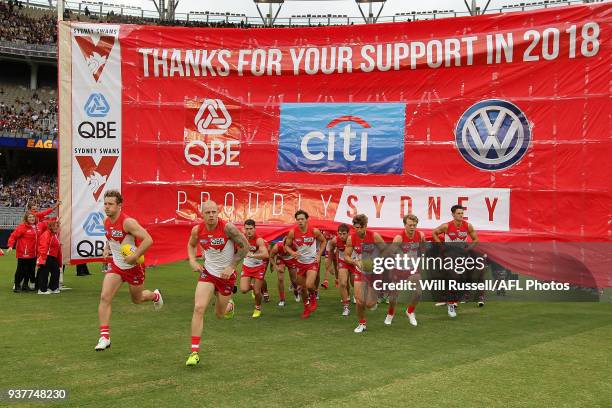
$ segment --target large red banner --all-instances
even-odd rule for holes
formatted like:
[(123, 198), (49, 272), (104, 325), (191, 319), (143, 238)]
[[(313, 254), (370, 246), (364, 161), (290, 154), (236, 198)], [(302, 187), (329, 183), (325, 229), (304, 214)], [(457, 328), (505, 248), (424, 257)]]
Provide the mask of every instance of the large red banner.
[[(125, 198), (124, 210), (139, 220), (150, 232), (156, 242), (147, 255), (149, 263), (162, 263), (186, 258), (186, 244), (191, 226), (197, 221), (199, 204), (210, 198), (219, 204), (222, 218), (241, 224), (247, 218), (257, 220), (259, 232), (269, 239), (282, 235), (292, 223), (296, 209), (308, 210), (315, 224), (331, 229), (358, 213), (368, 214), (370, 227), (388, 234), (402, 226), (402, 216), (412, 212), (420, 218), (419, 227), (429, 230), (451, 219), (450, 206), (460, 203), (483, 241), (610, 241), (612, 237), (612, 136), (610, 130), (610, 28), (612, 4), (587, 6), (561, 7), (536, 11), (416, 22), (336, 27), (256, 29), (206, 29), (120, 25), (118, 40), (121, 64), (121, 188)], [(96, 68), (100, 81), (104, 81), (104, 70)]]

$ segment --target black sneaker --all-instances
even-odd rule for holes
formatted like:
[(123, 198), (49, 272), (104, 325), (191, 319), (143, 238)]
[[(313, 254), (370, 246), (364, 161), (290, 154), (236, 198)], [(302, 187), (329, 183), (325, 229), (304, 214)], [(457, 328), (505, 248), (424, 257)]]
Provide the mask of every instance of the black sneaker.
[(23, 291), (19, 288), (15, 288), (14, 290), (13, 288), (13, 292), (16, 293), (20, 293)]

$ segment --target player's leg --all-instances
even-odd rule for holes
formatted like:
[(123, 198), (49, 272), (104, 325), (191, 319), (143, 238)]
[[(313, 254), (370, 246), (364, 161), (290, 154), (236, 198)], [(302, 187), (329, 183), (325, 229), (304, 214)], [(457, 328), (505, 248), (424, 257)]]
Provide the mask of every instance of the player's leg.
[(253, 290), (255, 294), (255, 308), (252, 317), (257, 318), (261, 316), (261, 305), (263, 298), (263, 290), (264, 279), (253, 279)]
[(233, 303), (231, 299), (232, 296), (231, 293), (227, 295), (224, 295), (218, 292), (217, 292), (216, 296), (215, 311), (215, 316), (219, 319), (227, 317), (228, 312), (229, 314), (233, 309)]
[(195, 365), (199, 363), (199, 358), (200, 342), (204, 324), (204, 315), (209, 304), (214, 294), (215, 290), (213, 283), (209, 282), (198, 282), (195, 292), (194, 301), (194, 306), (191, 324), (191, 353), (187, 360), (186, 365), (191, 366)]
[(146, 301), (153, 301), (156, 297), (153, 291), (148, 290), (144, 289), (144, 285), (129, 285), (129, 289), (131, 300), (134, 304), (140, 304)]
[(354, 287), (355, 291), (356, 305), (359, 322), (358, 326), (354, 330), (355, 333), (360, 333), (366, 330), (366, 309), (373, 309), (377, 304), (377, 294), (368, 284), (368, 283), (363, 276), (355, 277)]
[(296, 302), (300, 302), (301, 298), (301, 290), (298, 281), (297, 275), (298, 269), (294, 266), (288, 266), (289, 277), (291, 282), (291, 284), (293, 287), (293, 291), (295, 298)]
[(317, 264), (314, 269), (308, 269), (306, 272), (306, 279), (305, 283), (308, 290), (311, 312), (317, 309), (317, 290), (318, 286), (317, 286), (319, 278), (319, 270)]
[(265, 277), (262, 279), (262, 283), (261, 287), (260, 292), (263, 298), (263, 299), (266, 303), (269, 302), (269, 297), (270, 299), (267, 282), (265, 278)]
[(399, 295), (398, 291), (389, 291), (387, 292), (389, 304), (386, 317), (385, 318), (385, 322), (384, 320), (385, 325), (391, 325), (394, 317), (395, 312), (395, 308), (397, 304), (397, 300)]
[(113, 273), (109, 273), (105, 275), (102, 286), (98, 311), (100, 330), (100, 337), (98, 343), (95, 347), (95, 351), (102, 351), (111, 346), (110, 338), (110, 328), (111, 306), (112, 301), (115, 295), (122, 283), (122, 278), (120, 275)]
[(331, 255), (329, 255), (325, 257), (324, 270), (324, 277), (323, 282), (321, 286), (325, 289), (327, 289), (329, 284), (329, 277), (332, 273), (332, 264), (333, 264)]
[(301, 297), (304, 307), (304, 309), (301, 315), (302, 318), (307, 318), (311, 312), (309, 300), (308, 291), (306, 284), (306, 271), (298, 271), (296, 274), (296, 287), (299, 287), (301, 291)]
[(285, 307), (285, 286), (284, 279), (285, 265), (282, 263), (277, 263), (274, 268), (277, 273), (277, 279), (279, 298), (279, 302), (278, 307)]
[(347, 268), (338, 268), (339, 286), (339, 290), (341, 298), (343, 309), (342, 315), (347, 317), (350, 313), (349, 304), (349, 294), (348, 290), (349, 280), (349, 272)]
[(243, 273), (240, 279), (240, 283), (239, 288), (241, 292), (241, 293), (245, 294), (252, 290), (251, 280), (251, 276), (245, 276), (244, 271), (244, 267), (243, 269)]
[(414, 284), (414, 289), (412, 292), (411, 298), (408, 305), (406, 310), (406, 314), (409, 319), (410, 324), (417, 327), (417, 322), (415, 313), (415, 309), (422, 296), (422, 291), (420, 281), (420, 274), (416, 273), (411, 276), (408, 280)]
[(144, 289), (145, 273), (144, 267), (140, 266), (136, 266), (129, 270), (128, 281), (131, 299), (134, 304), (140, 304), (146, 301), (150, 301), (154, 303), (154, 309), (157, 311), (163, 307), (163, 300), (160, 291), (156, 289), (152, 291)]

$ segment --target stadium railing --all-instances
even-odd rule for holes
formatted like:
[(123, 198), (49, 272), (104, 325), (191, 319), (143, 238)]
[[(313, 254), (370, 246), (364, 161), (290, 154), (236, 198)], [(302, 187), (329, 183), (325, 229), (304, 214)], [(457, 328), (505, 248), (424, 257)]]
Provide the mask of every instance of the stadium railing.
[[(90, 19), (105, 19), (110, 16), (116, 19), (126, 18), (126, 23), (137, 22), (129, 19), (141, 19), (151, 23), (160, 18), (158, 12), (128, 5), (103, 3), (98, 1), (83, 1), (79, 2), (67, 1), (65, 9), (85, 19), (85, 6), (88, 10)], [(191, 11), (187, 13), (175, 13), (175, 20), (179, 23), (222, 23), (239, 25), (241, 22), (247, 25), (262, 26), (261, 16), (246, 16), (245, 14), (230, 12)], [(277, 17), (275, 25), (284, 26), (335, 25), (364, 24), (364, 17), (332, 14), (313, 13), (304, 15), (294, 15), (290, 17)], [(542, 0), (511, 3), (496, 9), (487, 9), (483, 14), (491, 14), (515, 11), (522, 11), (541, 8), (556, 7), (577, 4), (602, 2), (607, 0)], [(470, 15), (469, 11), (435, 10), (423, 11), (410, 11), (398, 13), (392, 16), (380, 16), (377, 22), (394, 22), (437, 19)], [(54, 10), (47, 0), (26, 0), (22, 2), (26, 7), (50, 10)], [(479, 8), (478, 12), (482, 13)]]
[(23, 217), (25, 213), (26, 209), (25, 207), (0, 207), (0, 229), (13, 229), (22, 222)]

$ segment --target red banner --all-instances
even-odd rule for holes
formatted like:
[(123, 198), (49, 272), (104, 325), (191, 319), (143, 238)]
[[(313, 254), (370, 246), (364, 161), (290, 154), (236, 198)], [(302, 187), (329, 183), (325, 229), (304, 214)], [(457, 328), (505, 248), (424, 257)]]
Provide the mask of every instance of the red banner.
[[(121, 188), (125, 196), (125, 211), (139, 220), (153, 235), (155, 243), (147, 255), (147, 263), (163, 263), (185, 258), (189, 230), (197, 218), (199, 205), (210, 198), (220, 205), (221, 217), (238, 223), (253, 217), (268, 240), (281, 234), (291, 226), (296, 209), (308, 210), (314, 223), (331, 229), (358, 213), (368, 214), (370, 227), (387, 233), (402, 227), (402, 217), (411, 212), (418, 216), (421, 229), (429, 230), (451, 219), (450, 206), (460, 203), (483, 241), (611, 241), (612, 181), (610, 115), (610, 28), (612, 5), (604, 4), (430, 21), (354, 26), (264, 29), (210, 29), (121, 25), (119, 33), (121, 68)], [(106, 109), (99, 96), (91, 110), (95, 114)], [(104, 66), (96, 68), (97, 82), (105, 81)]]

